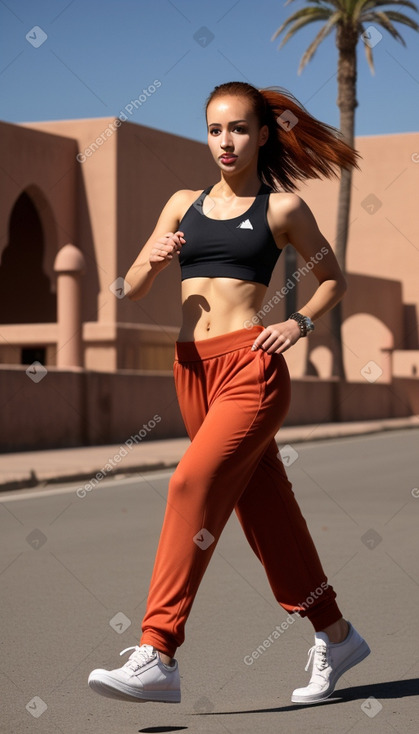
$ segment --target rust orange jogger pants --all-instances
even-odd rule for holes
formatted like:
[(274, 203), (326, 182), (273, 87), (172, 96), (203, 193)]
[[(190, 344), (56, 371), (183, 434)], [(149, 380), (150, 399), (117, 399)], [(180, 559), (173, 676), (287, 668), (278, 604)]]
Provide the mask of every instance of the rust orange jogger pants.
[(171, 478), (163, 524), (150, 585), (140, 644), (150, 644), (171, 657), (185, 639), (184, 628), (200, 583), (225, 525), (234, 509), (250, 545), (263, 565), (275, 597), (283, 608), (308, 617), (318, 632), (342, 617), (335, 600), (336, 594), (328, 584), (313, 542), (285, 472), (274, 437), (286, 416), (290, 400), (290, 380), (285, 358), (280, 354), (270, 355), (260, 349), (251, 352), (251, 347), (262, 325), (195, 342), (177, 342), (174, 372), (178, 401), (191, 443)]

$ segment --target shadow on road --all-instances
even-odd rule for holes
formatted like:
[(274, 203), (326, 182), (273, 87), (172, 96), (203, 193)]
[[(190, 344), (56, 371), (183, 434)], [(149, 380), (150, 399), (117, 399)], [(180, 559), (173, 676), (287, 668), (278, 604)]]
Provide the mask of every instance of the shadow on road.
[(246, 714), (261, 713), (273, 713), (289, 711), (304, 708), (322, 706), (360, 699), (364, 700), (372, 696), (378, 699), (396, 699), (406, 697), (419, 695), (419, 679), (408, 679), (369, 684), (371, 685), (356, 686), (335, 691), (334, 695), (323, 702), (315, 704), (295, 704), (265, 709), (259, 709), (232, 711), (220, 711), (195, 713), (190, 715), (201, 716)]

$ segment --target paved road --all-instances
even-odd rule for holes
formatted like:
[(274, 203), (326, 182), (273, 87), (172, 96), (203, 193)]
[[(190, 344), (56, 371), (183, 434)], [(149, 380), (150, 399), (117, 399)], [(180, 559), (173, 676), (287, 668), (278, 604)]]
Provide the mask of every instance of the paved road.
[[(374, 653), (342, 678), (333, 700), (322, 705), (301, 707), (290, 704), (290, 691), (308, 681), (304, 668), (312, 637), (310, 622), (299, 618), (270, 645), (262, 645), (269, 635), (287, 616), (274, 600), (260, 564), (248, 546), (233, 514), (215, 551), (188, 622), (186, 643), (177, 651), (182, 679), (182, 704), (176, 705), (113, 702), (93, 694), (85, 684), (91, 668), (120, 666), (119, 651), (137, 643), (165, 502), (169, 472), (153, 473), (134, 478), (105, 480), (83, 499), (76, 496), (77, 485), (0, 494), (1, 565), (0, 586), (3, 627), (1, 660), (3, 693), (0, 731), (9, 734), (117, 734), (185, 730), (191, 734), (306, 733), (316, 730), (324, 734), (417, 732), (419, 680), (418, 619), (418, 540), (419, 484), (418, 463), (419, 431), (411, 430), (295, 446), (299, 456), (290, 452), (289, 475), (344, 613), (367, 639)], [(263, 651), (251, 665), (245, 663), (257, 648)]]

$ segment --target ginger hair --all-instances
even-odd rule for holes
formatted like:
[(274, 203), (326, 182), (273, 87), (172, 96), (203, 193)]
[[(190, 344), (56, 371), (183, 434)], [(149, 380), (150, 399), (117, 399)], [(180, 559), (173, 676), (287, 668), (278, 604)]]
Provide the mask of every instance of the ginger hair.
[(360, 154), (352, 147), (345, 142), (339, 130), (314, 118), (290, 92), (279, 87), (271, 87), (259, 89), (245, 82), (228, 82), (215, 87), (205, 103), (205, 114), (211, 101), (219, 97), (228, 96), (246, 97), (249, 101), (261, 127), (266, 124), (269, 129), (269, 137), (266, 143), (260, 147), (258, 159), (258, 174), (262, 182), (274, 190), (282, 189), (289, 192), (295, 191), (298, 187), (297, 183), (308, 179), (325, 177), (326, 178), (338, 177), (338, 169), (359, 168), (358, 161)]

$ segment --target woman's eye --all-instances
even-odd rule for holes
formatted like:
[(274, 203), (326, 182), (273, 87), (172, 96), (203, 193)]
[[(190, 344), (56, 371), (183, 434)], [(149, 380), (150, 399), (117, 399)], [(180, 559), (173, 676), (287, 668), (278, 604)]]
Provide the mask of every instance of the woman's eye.
[[(233, 131), (245, 134), (247, 131), (247, 129), (245, 127), (241, 126), (236, 126)], [(211, 129), (209, 132), (210, 135), (213, 135), (218, 133), (221, 131), (218, 129)]]

